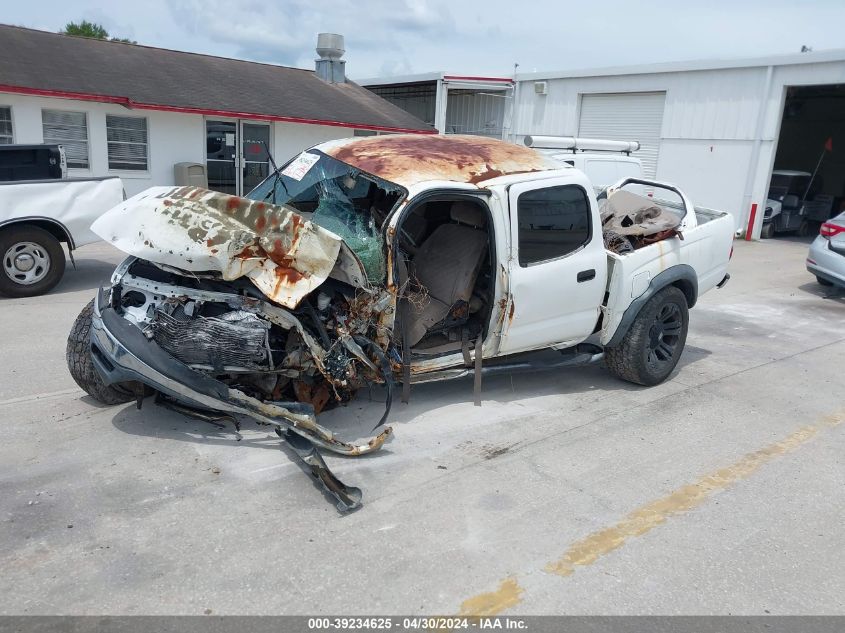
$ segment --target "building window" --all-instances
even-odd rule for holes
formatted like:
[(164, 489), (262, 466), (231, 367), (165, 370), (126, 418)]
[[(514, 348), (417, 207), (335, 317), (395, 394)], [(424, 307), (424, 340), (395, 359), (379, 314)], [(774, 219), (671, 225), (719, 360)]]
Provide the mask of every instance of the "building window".
[(529, 191), (520, 195), (517, 202), (518, 216), (518, 258), (521, 266), (554, 259), (564, 256), (576, 250), (588, 242), (591, 236), (591, 216), (589, 203), (586, 193), (580, 186), (566, 185)]
[(55, 110), (42, 110), (42, 119), (44, 143), (49, 144), (59, 144), (64, 147), (68, 168), (88, 169), (90, 165), (89, 160), (89, 154), (87, 114), (83, 112), (75, 112)]
[(12, 123), (11, 114), (11, 108), (6, 106), (0, 106), (0, 144), (9, 144), (13, 143)]
[(141, 117), (107, 115), (106, 120), (108, 155), (108, 168), (114, 170), (148, 171), (148, 141), (147, 118)]

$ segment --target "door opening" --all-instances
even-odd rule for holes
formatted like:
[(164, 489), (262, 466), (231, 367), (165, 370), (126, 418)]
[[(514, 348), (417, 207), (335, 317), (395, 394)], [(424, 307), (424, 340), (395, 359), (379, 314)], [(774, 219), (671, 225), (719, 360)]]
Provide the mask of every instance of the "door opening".
[(270, 124), (249, 121), (216, 120), (207, 119), (206, 124), (206, 160), (209, 189), (243, 197), (269, 174), (269, 160), (267, 149), (270, 143)]

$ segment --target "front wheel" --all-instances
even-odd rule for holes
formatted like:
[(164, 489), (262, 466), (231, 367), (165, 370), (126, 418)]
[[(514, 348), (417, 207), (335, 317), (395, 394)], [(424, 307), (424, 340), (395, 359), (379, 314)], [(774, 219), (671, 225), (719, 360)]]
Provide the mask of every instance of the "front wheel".
[(69, 372), (78, 386), (102, 404), (111, 405), (126, 403), (136, 398), (132, 383), (123, 383), (112, 385), (105, 384), (93, 364), (91, 356), (90, 335), (93, 311), (93, 299), (83, 309), (75, 321), (68, 336), (66, 351), (66, 359)]
[(688, 309), (685, 294), (675, 286), (669, 286), (659, 291), (642, 307), (619, 345), (605, 349), (605, 364), (613, 374), (627, 381), (647, 386), (652, 386), (663, 382), (674, 370), (683, 351), (688, 329)]
[(769, 222), (764, 224), (761, 230), (761, 234), (760, 235), (761, 239), (770, 239), (774, 237), (775, 233), (775, 228), (773, 222)]
[(10, 297), (30, 297), (43, 294), (55, 287), (61, 279), (65, 269), (65, 256), (61, 246), (57, 239), (47, 231), (35, 226), (20, 225), (10, 227), (0, 232), (0, 256), (2, 256), (2, 274), (0, 274), (0, 293)]

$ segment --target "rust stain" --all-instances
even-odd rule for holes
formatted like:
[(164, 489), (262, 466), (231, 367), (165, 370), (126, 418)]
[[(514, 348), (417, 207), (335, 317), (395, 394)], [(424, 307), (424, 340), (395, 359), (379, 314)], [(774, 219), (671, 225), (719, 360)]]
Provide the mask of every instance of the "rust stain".
[(288, 268), (277, 266), (274, 272), (278, 280), (276, 290), (277, 293), (283, 286), (292, 286), (305, 277), (305, 274), (292, 268)]
[(325, 382), (313, 386), (300, 380), (294, 380), (293, 385), (294, 391), (297, 401), (310, 404), (314, 407), (315, 414), (320, 414), (331, 398), (331, 393), (328, 386)]
[(641, 536), (667, 521), (670, 517), (687, 512), (701, 505), (713, 494), (749, 477), (767, 462), (796, 449), (814, 437), (823, 428), (837, 425), (845, 419), (845, 414), (824, 417), (819, 424), (803, 427), (780, 441), (748, 454), (732, 465), (703, 476), (693, 483), (682, 487), (661, 498), (651, 502), (630, 513), (621, 521), (612, 527), (598, 531), (572, 544), (561, 558), (548, 564), (544, 571), (563, 576), (573, 575), (576, 567), (590, 565), (603, 556), (623, 546), (629, 538)]
[(557, 164), (534, 150), (527, 147), (485, 137), (464, 135), (392, 135), (356, 139), (341, 146), (327, 149), (326, 153), (361, 170), (405, 186), (428, 180), (445, 180), (475, 184), (498, 176), (560, 168)]
[(240, 209), (242, 199), (235, 196), (230, 196), (226, 202), (226, 210), (231, 213), (232, 213)]
[(515, 312), (515, 304), (512, 300), (511, 303), (508, 315), (508, 319), (509, 325), (513, 320)]
[(460, 615), (473, 616), (495, 616), (520, 603), (522, 599), (523, 589), (514, 577), (509, 577), (502, 581), (498, 589), (492, 592), (482, 593), (463, 601), (460, 610)]

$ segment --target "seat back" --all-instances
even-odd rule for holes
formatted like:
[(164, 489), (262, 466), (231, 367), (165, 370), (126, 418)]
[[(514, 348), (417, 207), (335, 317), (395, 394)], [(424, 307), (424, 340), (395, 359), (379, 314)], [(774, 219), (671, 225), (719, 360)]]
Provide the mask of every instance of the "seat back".
[(456, 201), (449, 212), (453, 223), (439, 225), (423, 243), (412, 261), (413, 273), (428, 295), (430, 300), (425, 308), (411, 314), (412, 323), (409, 330), (412, 334), (410, 344), (418, 342), (425, 334), (426, 330), (446, 317), (454, 305), (460, 301), (469, 302), (487, 250), (488, 234), (483, 228), (486, 223), (486, 213), (475, 204)]

